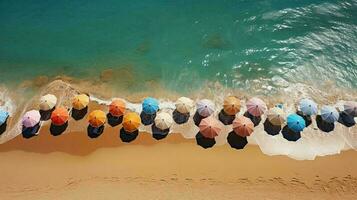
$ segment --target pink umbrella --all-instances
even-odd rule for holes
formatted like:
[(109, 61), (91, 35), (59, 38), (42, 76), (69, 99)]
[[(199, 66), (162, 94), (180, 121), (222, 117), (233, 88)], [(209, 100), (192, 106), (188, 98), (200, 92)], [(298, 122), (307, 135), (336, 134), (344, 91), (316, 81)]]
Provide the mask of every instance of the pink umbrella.
[(246, 103), (247, 109), (250, 114), (256, 117), (258, 117), (262, 115), (267, 109), (267, 107), (265, 103), (261, 99), (254, 97), (253, 97)]
[(199, 125), (200, 132), (204, 137), (209, 138), (213, 138), (219, 134), (222, 128), (222, 125), (218, 120), (211, 116), (212, 117), (209, 117), (202, 119)]
[(243, 116), (238, 116), (233, 122), (233, 129), (236, 134), (243, 137), (249, 136), (253, 133), (254, 129), (254, 125), (252, 121), (248, 118)]
[(22, 125), (27, 128), (33, 127), (40, 122), (41, 115), (40, 115), (39, 111), (35, 110), (31, 110), (31, 111), (26, 112), (22, 119)]

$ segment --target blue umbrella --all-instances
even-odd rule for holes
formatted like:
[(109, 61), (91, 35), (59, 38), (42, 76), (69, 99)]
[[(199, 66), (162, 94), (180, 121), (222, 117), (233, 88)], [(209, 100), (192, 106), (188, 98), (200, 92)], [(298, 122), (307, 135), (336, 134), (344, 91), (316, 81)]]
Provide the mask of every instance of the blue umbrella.
[(330, 106), (323, 106), (321, 110), (321, 116), (323, 120), (329, 123), (333, 123), (337, 121), (339, 118), (339, 114), (338, 112), (334, 107)]
[(4, 124), (9, 116), (8, 112), (1, 110), (0, 111), (0, 125)]
[(318, 111), (317, 104), (313, 101), (309, 99), (302, 99), (300, 102), (300, 108), (301, 112), (305, 115), (316, 115)]
[(287, 118), (287, 124), (289, 128), (295, 132), (300, 132), (306, 127), (305, 120), (300, 116), (296, 114), (290, 114)]
[(158, 111), (159, 107), (158, 102), (156, 99), (149, 97), (145, 99), (144, 100), (142, 104), (142, 108), (144, 113), (149, 114), (154, 114)]

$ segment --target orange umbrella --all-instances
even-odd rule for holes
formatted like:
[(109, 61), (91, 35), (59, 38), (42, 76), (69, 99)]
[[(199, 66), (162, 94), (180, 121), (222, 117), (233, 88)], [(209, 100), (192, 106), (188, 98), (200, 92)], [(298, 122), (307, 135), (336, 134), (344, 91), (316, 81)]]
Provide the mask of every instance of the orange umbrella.
[(67, 109), (66, 109), (63, 107), (58, 107), (60, 108), (56, 108), (52, 113), (51, 116), (51, 120), (54, 125), (60, 126), (64, 124), (68, 121), (69, 117), (69, 113), (68, 113)]
[(223, 104), (224, 112), (229, 115), (234, 115), (240, 111), (240, 106), (241, 108), (240, 101), (237, 97), (233, 96), (229, 96), (224, 99), (224, 102)]
[(253, 122), (248, 118), (243, 116), (238, 116), (233, 122), (233, 129), (236, 134), (243, 137), (250, 136), (252, 134), (254, 126)]
[(99, 127), (105, 124), (106, 120), (106, 115), (103, 111), (99, 110), (96, 110), (92, 111), (89, 115), (88, 120), (89, 118), (89, 124), (93, 127)]
[(141, 124), (141, 120), (140, 116), (136, 113), (135, 112), (131, 112), (126, 114), (125, 114), (123, 118), (123, 123), (122, 123), (124, 130), (131, 133), (137, 130)]
[(209, 117), (202, 119), (199, 125), (200, 132), (204, 137), (209, 138), (213, 138), (219, 134), (222, 128), (222, 125), (218, 120), (211, 116), (212, 117)]
[(126, 107), (126, 106), (125, 102), (119, 99), (114, 99), (116, 100), (113, 100), (109, 106), (109, 110), (110, 114), (116, 117), (119, 117), (123, 115), (125, 111)]
[(78, 95), (73, 98), (72, 105), (74, 109), (81, 110), (88, 106), (89, 102), (89, 97), (85, 94), (82, 94)]

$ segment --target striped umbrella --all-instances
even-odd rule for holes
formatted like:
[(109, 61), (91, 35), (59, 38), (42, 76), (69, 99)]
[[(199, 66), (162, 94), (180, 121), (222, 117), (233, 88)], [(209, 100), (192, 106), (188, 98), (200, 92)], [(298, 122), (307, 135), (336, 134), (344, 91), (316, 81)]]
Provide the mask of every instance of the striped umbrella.
[(209, 117), (202, 119), (199, 125), (200, 132), (204, 137), (209, 138), (213, 138), (217, 136), (219, 136), (218, 135), (222, 129), (222, 125), (218, 120), (211, 116), (212, 117)]
[(180, 97), (176, 102), (175, 104), (176, 108), (177, 111), (183, 114), (190, 113), (193, 108), (194, 104), (193, 106), (193, 100), (189, 99), (191, 98), (184, 97)]
[(22, 125), (27, 128), (29, 128), (33, 127), (39, 123), (40, 122), (41, 116), (38, 110), (32, 110), (27, 112), (26, 112), (22, 119)]
[(325, 121), (329, 123), (333, 123), (337, 121), (339, 117), (339, 113), (338, 112), (334, 107), (330, 106), (328, 106), (324, 105), (321, 109), (321, 118)]
[(224, 99), (223, 108), (225, 113), (229, 115), (234, 115), (240, 111), (240, 106), (241, 108), (240, 101), (237, 97), (233, 96), (229, 96)]
[(169, 113), (163, 112), (159, 113), (158, 112), (157, 117), (156, 115), (154, 122), (155, 120), (155, 126), (160, 129), (163, 130), (169, 129), (173, 123), (173, 121), (172, 117)]
[(344, 111), (349, 115), (355, 117), (357, 117), (357, 102), (351, 101), (347, 101), (346, 103), (345, 101), (344, 107)]
[(249, 118), (242, 116), (238, 116), (233, 122), (233, 129), (236, 134), (242, 137), (250, 136), (253, 133), (254, 129), (254, 124)]
[(40, 110), (45, 111), (51, 110), (52, 109), (56, 106), (57, 102), (57, 98), (56, 96), (51, 94), (49, 94), (42, 96), (40, 99), (40, 106), (39, 104)]
[(247, 109), (248, 112), (252, 115), (256, 117), (258, 117), (265, 113), (267, 109), (265, 102), (258, 98), (254, 97), (253, 97), (246, 103)]
[(197, 110), (198, 114), (202, 116), (203, 117), (207, 117), (211, 115), (214, 112), (215, 108), (214, 103), (211, 101), (207, 99), (203, 99), (199, 101), (198, 101), (196, 106), (197, 108)]
[(300, 100), (300, 105), (299, 105), (301, 112), (305, 115), (311, 116), (312, 115), (316, 115), (318, 111), (317, 104), (313, 101), (309, 99), (305, 99), (307, 98)]

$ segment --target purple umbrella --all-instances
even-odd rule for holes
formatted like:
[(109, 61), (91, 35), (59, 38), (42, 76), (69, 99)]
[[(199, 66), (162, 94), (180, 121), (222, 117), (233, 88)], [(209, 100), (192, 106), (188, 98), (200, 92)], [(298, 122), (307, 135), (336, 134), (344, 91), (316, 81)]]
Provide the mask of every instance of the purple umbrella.
[(27, 128), (33, 127), (40, 122), (41, 115), (40, 115), (39, 111), (35, 110), (31, 110), (31, 111), (26, 112), (22, 119), (22, 125)]

